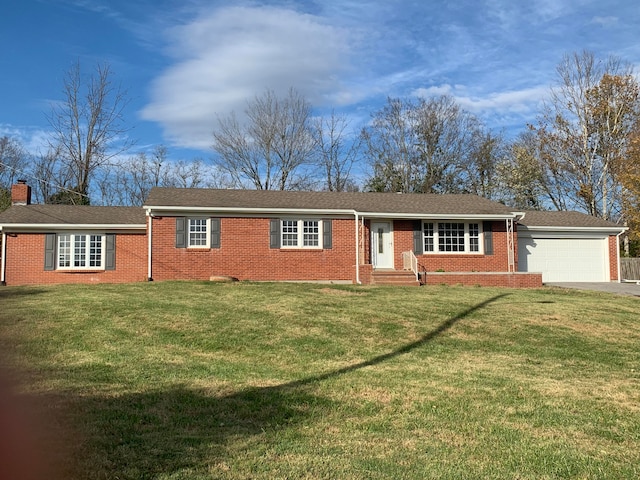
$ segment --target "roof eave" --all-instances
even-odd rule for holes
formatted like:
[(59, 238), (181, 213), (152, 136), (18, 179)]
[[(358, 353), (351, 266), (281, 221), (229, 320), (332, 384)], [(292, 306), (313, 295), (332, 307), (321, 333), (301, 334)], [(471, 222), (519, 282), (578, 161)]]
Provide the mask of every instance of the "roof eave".
[(145, 205), (146, 215), (159, 216), (179, 213), (184, 214), (212, 213), (227, 214), (249, 214), (253, 215), (258, 214), (268, 215), (275, 214), (292, 214), (315, 215), (325, 215), (329, 214), (342, 215), (355, 215), (354, 209), (337, 209), (333, 210), (325, 209), (310, 209), (288, 208), (268, 208), (260, 207), (250, 208), (242, 207), (180, 206), (149, 206)]
[(445, 213), (446, 214), (395, 212), (371, 212), (352, 209), (311, 209), (289, 208), (271, 208), (223, 207), (169, 206), (144, 205), (147, 215), (158, 216), (180, 213), (192, 213), (247, 214), (251, 215), (262, 214), (268, 217), (275, 214), (298, 215), (355, 215), (374, 218), (422, 219), (426, 218), (443, 219), (467, 219), (502, 220), (515, 218), (514, 213), (496, 214)]
[(432, 219), (453, 220), (458, 219), (463, 220), (505, 220), (514, 218), (514, 215), (510, 214), (481, 214), (459, 213), (448, 213), (438, 214), (422, 212), (424, 213), (401, 213), (379, 212), (357, 212), (359, 216), (374, 218), (414, 219)]
[(567, 226), (528, 226), (521, 224), (518, 225), (518, 230), (527, 231), (540, 231), (563, 232), (569, 231), (574, 232), (582, 232), (603, 233), (618, 234), (628, 230), (628, 227), (624, 226), (614, 227), (589, 227)]
[(85, 224), (35, 223), (6, 223), (0, 225), (0, 230), (7, 232), (38, 232), (46, 230), (65, 231), (107, 230), (112, 231), (146, 231), (146, 224)]

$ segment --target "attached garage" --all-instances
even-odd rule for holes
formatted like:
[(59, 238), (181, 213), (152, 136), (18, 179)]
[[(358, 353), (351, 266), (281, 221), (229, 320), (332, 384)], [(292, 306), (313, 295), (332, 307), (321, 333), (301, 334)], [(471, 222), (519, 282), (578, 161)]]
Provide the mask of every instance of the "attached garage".
[(548, 238), (519, 236), (518, 243), (518, 270), (525, 272), (542, 272), (543, 282), (603, 282), (610, 281), (608, 265), (608, 238)]
[(610, 251), (610, 237), (614, 240), (625, 228), (604, 220), (577, 212), (527, 212), (518, 224), (518, 270), (522, 272), (541, 272), (543, 282), (606, 282), (618, 279), (618, 259), (617, 250)]

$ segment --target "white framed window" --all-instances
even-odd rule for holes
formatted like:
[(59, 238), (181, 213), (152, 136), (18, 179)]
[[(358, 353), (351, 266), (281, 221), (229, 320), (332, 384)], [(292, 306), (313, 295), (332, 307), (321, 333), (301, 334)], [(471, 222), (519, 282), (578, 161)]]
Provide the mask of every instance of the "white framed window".
[(210, 220), (207, 218), (188, 218), (188, 248), (209, 248), (209, 242)]
[(87, 233), (66, 233), (57, 235), (57, 260), (56, 265), (58, 269), (105, 269), (105, 237), (103, 234)]
[(443, 222), (423, 222), (423, 239), (424, 253), (481, 253), (481, 244), (480, 240), (481, 228), (479, 223), (445, 221)]
[(322, 248), (322, 220), (300, 219), (286, 219), (281, 221), (281, 242), (282, 248)]

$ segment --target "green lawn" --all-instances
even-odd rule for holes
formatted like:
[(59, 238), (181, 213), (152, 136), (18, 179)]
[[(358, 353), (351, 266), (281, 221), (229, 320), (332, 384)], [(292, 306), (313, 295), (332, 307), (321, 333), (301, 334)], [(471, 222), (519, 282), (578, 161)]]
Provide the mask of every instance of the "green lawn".
[(0, 357), (17, 378), (15, 402), (38, 418), (37, 441), (43, 442), (62, 478), (113, 479), (481, 479), (640, 479), (640, 299), (559, 289), (521, 290), (450, 287), (394, 288), (301, 284), (168, 282), (115, 285), (0, 288)]

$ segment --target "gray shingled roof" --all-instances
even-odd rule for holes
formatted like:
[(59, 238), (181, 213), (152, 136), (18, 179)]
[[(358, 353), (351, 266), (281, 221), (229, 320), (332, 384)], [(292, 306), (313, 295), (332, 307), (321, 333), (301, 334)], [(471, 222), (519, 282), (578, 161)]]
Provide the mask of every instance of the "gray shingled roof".
[(614, 223), (597, 217), (574, 211), (527, 211), (524, 217), (518, 223), (527, 227), (562, 227), (585, 228), (609, 228), (618, 229), (623, 228), (619, 225)]
[(140, 207), (79, 206), (65, 205), (15, 205), (0, 214), (0, 224), (45, 224), (68, 225), (146, 225), (146, 215), (144, 209)]
[(361, 213), (472, 215), (511, 215), (511, 209), (501, 204), (474, 195), (462, 194), (451, 195), (439, 194), (411, 194), (348, 192), (318, 192), (212, 189), (187, 189), (158, 187), (152, 189), (144, 205), (152, 207), (196, 207), (246, 209), (314, 209), (326, 211), (339, 210), (355, 210)]

